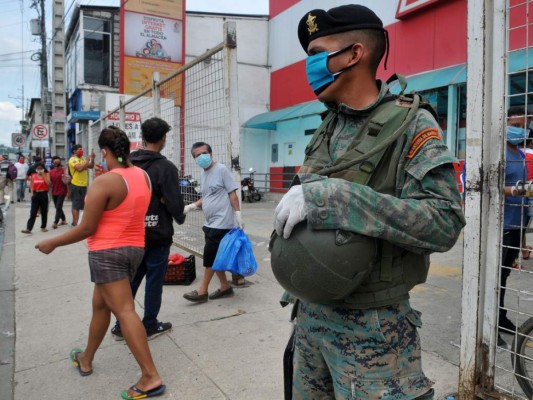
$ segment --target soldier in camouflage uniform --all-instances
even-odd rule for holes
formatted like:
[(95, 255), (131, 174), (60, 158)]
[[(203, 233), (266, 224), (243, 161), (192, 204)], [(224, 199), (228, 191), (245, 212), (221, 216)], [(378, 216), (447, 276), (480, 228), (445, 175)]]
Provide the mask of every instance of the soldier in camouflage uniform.
[[(421, 327), (420, 313), (410, 306), (408, 291), (416, 284), (425, 281), (431, 251), (445, 252), (454, 245), (465, 222), (459, 193), (452, 164), (457, 161), (444, 144), (439, 126), (429, 110), (420, 109), (404, 134), (391, 144), (366, 186), (349, 180), (348, 175), (325, 176), (315, 173), (322, 168), (336, 163), (355, 143), (365, 140), (359, 136), (368, 117), (389, 94), (387, 84), (376, 79), (376, 70), (387, 49), (388, 40), (381, 20), (368, 8), (358, 5), (346, 5), (328, 10), (312, 10), (301, 19), (298, 30), (300, 42), (308, 55), (307, 66), (308, 80), (319, 100), (326, 104), (330, 114), (329, 128), (319, 127), (327, 135), (316, 135), (306, 150), (306, 157), (299, 174), (300, 185), (293, 186), (280, 202), (275, 213), (276, 234), (289, 238), (294, 226), (304, 220), (312, 230), (344, 230), (371, 237), (393, 249), (393, 277), (381, 283), (374, 273), (346, 299), (325, 305), (299, 299), (296, 321), (292, 398), (296, 400), (327, 399), (380, 399), (397, 400), (433, 398), (432, 382), (422, 372), (420, 343), (417, 329)], [(413, 278), (413, 271), (421, 275)]]

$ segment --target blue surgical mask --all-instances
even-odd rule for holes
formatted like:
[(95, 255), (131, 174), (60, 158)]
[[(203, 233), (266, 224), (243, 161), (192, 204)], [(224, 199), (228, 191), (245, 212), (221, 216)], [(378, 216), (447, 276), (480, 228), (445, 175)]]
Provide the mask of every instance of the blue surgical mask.
[(212, 163), (211, 156), (208, 154), (202, 154), (197, 157), (196, 158), (195, 160), (197, 164), (200, 168), (204, 169), (208, 168), (211, 164)]
[(101, 166), (103, 170), (104, 171), (108, 171), (108, 168), (105, 160), (103, 158), (101, 161)]
[(352, 48), (353, 44), (337, 51), (331, 53), (323, 52), (318, 53), (306, 58), (306, 71), (308, 82), (316, 95), (318, 95), (330, 85), (339, 75), (347, 70), (350, 66), (343, 69), (335, 73), (330, 72), (327, 65), (329, 59), (338, 55)]
[(514, 145), (518, 145), (524, 142), (528, 137), (528, 129), (517, 127), (511, 126), (507, 126), (506, 135), (506, 139), (510, 144)]

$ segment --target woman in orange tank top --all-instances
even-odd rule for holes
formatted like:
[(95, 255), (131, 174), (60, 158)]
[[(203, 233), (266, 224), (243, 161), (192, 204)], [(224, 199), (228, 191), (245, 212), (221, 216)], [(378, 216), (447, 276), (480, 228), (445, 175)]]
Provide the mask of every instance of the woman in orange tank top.
[(98, 141), (102, 156), (102, 162), (110, 172), (95, 179), (89, 188), (87, 195), (84, 215), (80, 224), (61, 235), (39, 242), (35, 247), (44, 253), (49, 254), (57, 247), (75, 243), (87, 238), (91, 279), (95, 283), (92, 302), (93, 307), (88, 339), (85, 350), (73, 349), (70, 354), (70, 358), (82, 376), (91, 375), (94, 356), (104, 337), (109, 326), (112, 312), (120, 322), (124, 337), (141, 370), (141, 377), (136, 384), (121, 394), (124, 399), (131, 399), (144, 394), (148, 397), (162, 395), (165, 388), (154, 364), (147, 341), (146, 331), (135, 309), (130, 283), (144, 255), (145, 216), (151, 197), (150, 179), (142, 169), (132, 166), (129, 161), (130, 142), (126, 134), (118, 128), (112, 126), (101, 131)]

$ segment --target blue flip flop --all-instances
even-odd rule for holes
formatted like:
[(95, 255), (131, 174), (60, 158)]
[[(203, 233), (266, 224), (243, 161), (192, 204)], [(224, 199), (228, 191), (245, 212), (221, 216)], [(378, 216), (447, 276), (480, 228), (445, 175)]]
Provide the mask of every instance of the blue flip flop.
[(128, 396), (127, 394), (127, 390), (122, 391), (122, 399), (127, 400), (136, 400), (148, 398), (162, 395), (165, 391), (166, 390), (166, 386), (162, 384), (158, 387), (147, 391), (144, 391), (136, 387), (135, 385), (130, 387), (130, 390), (132, 390), (140, 394), (133, 396)]
[(92, 369), (88, 371), (82, 371), (80, 363), (78, 359), (78, 354), (82, 352), (82, 350), (78, 348), (75, 348), (71, 350), (70, 354), (70, 358), (75, 367), (77, 368), (80, 375), (84, 377), (87, 376), (91, 375), (94, 371)]

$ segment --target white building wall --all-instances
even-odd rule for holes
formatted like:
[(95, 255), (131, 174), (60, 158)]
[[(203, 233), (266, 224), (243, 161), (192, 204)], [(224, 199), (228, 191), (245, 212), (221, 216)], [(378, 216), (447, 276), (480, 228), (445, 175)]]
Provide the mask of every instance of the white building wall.
[(207, 50), (217, 45), (223, 41), (223, 22), (230, 20), (236, 22), (237, 32), (237, 52), (239, 99), (239, 121), (241, 125), (255, 115), (269, 111), (270, 79), (270, 69), (268, 65), (268, 43), (269, 37), (268, 32), (269, 26), (267, 17), (218, 15), (214, 14), (186, 13), (186, 62), (189, 62)]

